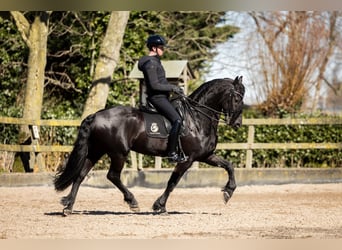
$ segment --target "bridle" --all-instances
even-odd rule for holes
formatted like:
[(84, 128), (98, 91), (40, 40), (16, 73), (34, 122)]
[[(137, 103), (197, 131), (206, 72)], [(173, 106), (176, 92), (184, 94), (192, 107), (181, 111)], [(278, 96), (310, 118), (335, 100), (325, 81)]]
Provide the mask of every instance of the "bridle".
[(235, 108), (233, 103), (234, 101), (235, 95), (237, 95), (241, 98), (241, 102), (243, 98), (243, 95), (239, 93), (239, 92), (235, 90), (231, 90), (228, 96), (229, 96), (229, 102), (228, 111), (225, 113), (227, 114), (226, 119), (226, 123), (229, 124), (230, 122), (234, 117), (236, 111), (238, 110), (236, 106)]
[[(241, 97), (241, 99), (243, 99), (243, 95), (238, 92), (239, 91), (233, 90), (229, 92), (229, 102), (228, 111), (218, 111), (208, 106), (195, 101), (188, 97), (184, 95), (180, 95), (183, 99), (185, 103), (189, 106), (190, 110), (195, 110), (210, 120), (218, 122), (221, 122), (220, 116), (221, 118), (222, 114), (225, 118), (224, 119), (226, 124), (229, 124), (233, 117), (235, 112), (233, 110), (233, 103), (235, 95), (237, 95)], [(203, 111), (202, 108), (208, 110), (213, 113), (216, 115), (212, 116)], [(215, 117), (219, 117), (218, 119)]]

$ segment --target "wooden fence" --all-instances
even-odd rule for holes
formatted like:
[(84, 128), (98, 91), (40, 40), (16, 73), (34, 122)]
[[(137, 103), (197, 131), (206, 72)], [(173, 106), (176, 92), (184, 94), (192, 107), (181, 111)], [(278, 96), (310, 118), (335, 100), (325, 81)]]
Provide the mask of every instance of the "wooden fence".
[[(317, 118), (295, 119), (290, 118), (286, 119), (243, 119), (243, 125), (248, 127), (248, 133), (247, 142), (243, 143), (218, 143), (217, 149), (224, 150), (246, 150), (246, 168), (251, 168), (253, 159), (253, 150), (260, 149), (342, 149), (342, 142), (333, 143), (329, 142), (321, 143), (316, 143), (312, 142), (308, 143), (254, 143), (255, 133), (255, 126), (266, 125), (304, 125), (342, 125), (342, 117), (332, 117), (330, 118)], [(37, 144), (33, 145), (16, 145), (0, 144), (0, 151), (23, 152), (69, 152), (73, 149), (71, 145), (41, 145)], [(79, 126), (82, 120), (37, 120), (37, 121), (20, 118), (0, 117), (0, 124), (15, 124), (20, 125), (43, 126)], [(142, 167), (141, 164), (137, 165), (137, 156), (133, 152), (132, 159), (133, 167)], [(155, 165), (156, 169), (161, 167), (161, 158), (156, 156)], [(141, 162), (141, 157), (139, 157), (139, 162)]]
[(253, 159), (253, 150), (258, 149), (342, 149), (342, 142), (334, 143), (329, 142), (321, 143), (316, 143), (312, 142), (308, 143), (273, 143), (254, 143), (255, 131), (255, 126), (259, 125), (304, 125), (342, 125), (342, 117), (332, 118), (317, 118), (295, 119), (290, 118), (284, 119), (244, 119), (242, 124), (248, 126), (248, 132), (247, 143), (220, 143), (217, 145), (217, 149), (239, 149), (247, 151), (246, 156), (246, 168), (251, 168)]

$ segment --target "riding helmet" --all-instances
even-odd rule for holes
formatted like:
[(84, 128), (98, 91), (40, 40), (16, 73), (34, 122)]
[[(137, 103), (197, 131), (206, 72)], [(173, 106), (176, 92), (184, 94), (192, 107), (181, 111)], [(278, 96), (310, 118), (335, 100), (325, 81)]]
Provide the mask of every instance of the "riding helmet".
[(152, 47), (159, 46), (166, 46), (166, 40), (160, 35), (156, 34), (154, 35), (150, 35), (147, 40), (146, 44), (149, 49), (151, 50)]

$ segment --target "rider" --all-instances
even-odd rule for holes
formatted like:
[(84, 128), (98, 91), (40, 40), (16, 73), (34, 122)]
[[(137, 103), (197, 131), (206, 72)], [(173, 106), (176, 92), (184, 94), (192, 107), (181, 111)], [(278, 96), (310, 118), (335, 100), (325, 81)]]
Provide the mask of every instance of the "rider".
[(169, 136), (167, 149), (170, 162), (181, 162), (185, 160), (182, 154), (178, 154), (176, 150), (182, 122), (182, 118), (169, 101), (169, 96), (171, 92), (183, 94), (183, 90), (179, 87), (168, 82), (165, 75), (165, 71), (161, 63), (160, 58), (163, 54), (166, 46), (166, 40), (160, 35), (155, 34), (148, 37), (146, 44), (149, 50), (149, 54), (141, 57), (138, 63), (138, 67), (143, 73), (146, 86), (146, 92), (148, 101), (155, 107), (158, 112), (164, 116), (171, 122), (172, 126)]

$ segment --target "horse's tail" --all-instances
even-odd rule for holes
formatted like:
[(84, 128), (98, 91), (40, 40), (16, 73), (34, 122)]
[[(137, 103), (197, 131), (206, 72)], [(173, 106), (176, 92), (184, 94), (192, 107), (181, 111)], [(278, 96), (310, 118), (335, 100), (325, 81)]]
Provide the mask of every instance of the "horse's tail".
[(88, 139), (91, 132), (90, 128), (93, 121), (95, 117), (95, 113), (86, 117), (82, 122), (78, 134), (76, 141), (75, 141), (73, 149), (66, 164), (58, 171), (55, 177), (54, 181), (55, 191), (62, 191), (69, 187), (73, 182), (80, 174), (86, 160), (88, 152)]

